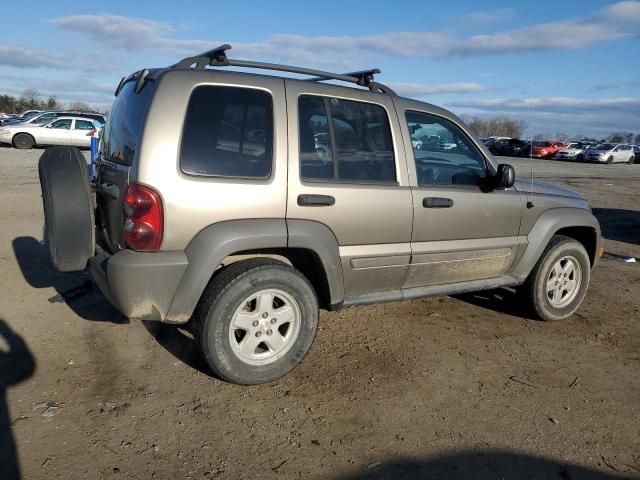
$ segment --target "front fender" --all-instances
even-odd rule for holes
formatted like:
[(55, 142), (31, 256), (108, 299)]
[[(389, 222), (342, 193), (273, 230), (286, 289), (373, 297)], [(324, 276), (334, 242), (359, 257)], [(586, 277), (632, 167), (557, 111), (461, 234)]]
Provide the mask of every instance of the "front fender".
[(598, 258), (598, 253), (601, 243), (601, 229), (598, 221), (590, 211), (584, 209), (567, 207), (569, 208), (556, 208), (545, 211), (540, 215), (527, 235), (528, 243), (525, 251), (511, 271), (512, 275), (524, 281), (532, 270), (548, 244), (552, 236), (562, 229), (576, 227), (585, 227), (594, 230), (596, 237), (595, 252), (588, 252), (592, 258), (592, 266), (596, 265)]

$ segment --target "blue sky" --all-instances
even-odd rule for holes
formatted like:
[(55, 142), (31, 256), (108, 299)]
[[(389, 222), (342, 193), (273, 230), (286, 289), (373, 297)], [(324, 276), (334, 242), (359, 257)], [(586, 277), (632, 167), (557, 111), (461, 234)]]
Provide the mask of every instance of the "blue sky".
[(377, 79), (393, 86), (400, 93), (448, 108), (457, 113), (484, 117), (505, 114), (529, 122), (531, 132), (604, 135), (616, 130), (640, 133), (640, 1), (476, 1), (422, 2), (410, 0), (356, 2), (325, 0), (321, 2), (286, 1), (234, 1), (134, 2), (128, 1), (94, 2), (32, 0), (28, 2), (12, 1), (3, 6), (3, 23), (0, 50), (0, 93), (20, 94), (25, 88), (36, 88), (44, 95), (54, 94), (62, 101), (78, 100), (97, 105), (109, 105), (120, 77), (144, 67), (165, 65), (225, 42), (232, 43), (234, 56), (344, 71), (378, 66), (383, 72)]

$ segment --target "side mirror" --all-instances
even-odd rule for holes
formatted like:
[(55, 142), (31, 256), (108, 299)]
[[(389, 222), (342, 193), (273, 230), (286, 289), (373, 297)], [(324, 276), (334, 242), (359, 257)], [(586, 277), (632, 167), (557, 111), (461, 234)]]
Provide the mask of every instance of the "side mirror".
[(510, 188), (514, 186), (515, 180), (515, 169), (511, 165), (507, 164), (499, 164), (496, 175), (496, 183), (495, 181), (496, 188)]

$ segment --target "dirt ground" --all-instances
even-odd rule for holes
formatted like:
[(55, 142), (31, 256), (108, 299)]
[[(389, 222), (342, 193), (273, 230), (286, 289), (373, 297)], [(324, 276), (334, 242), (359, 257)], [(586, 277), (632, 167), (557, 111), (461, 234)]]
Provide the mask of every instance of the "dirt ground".
[[(580, 311), (566, 322), (546, 323), (523, 317), (511, 292), (503, 291), (355, 308), (323, 314), (313, 349), (298, 368), (275, 383), (254, 387), (231, 386), (213, 378), (196, 355), (190, 333), (174, 327), (125, 319), (95, 292), (67, 304), (47, 302), (51, 296), (86, 279), (86, 275), (55, 273), (41, 244), (43, 218), (36, 164), (42, 149), (23, 152), (0, 147), (0, 449), (5, 480), (16, 466), (23, 478), (181, 479), (227, 478), (360, 479), (389, 478), (527, 478), (575, 479), (638, 478), (640, 474), (640, 263), (624, 263), (623, 258), (640, 255), (640, 165), (588, 165), (536, 160), (536, 177), (567, 183), (587, 196), (603, 226), (608, 255), (593, 272), (591, 288)], [(527, 161), (512, 161), (520, 175), (528, 170)]]

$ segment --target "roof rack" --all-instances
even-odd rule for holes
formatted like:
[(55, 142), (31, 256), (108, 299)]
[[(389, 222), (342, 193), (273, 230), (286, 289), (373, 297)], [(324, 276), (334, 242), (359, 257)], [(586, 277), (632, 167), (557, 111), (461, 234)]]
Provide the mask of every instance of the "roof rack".
[(224, 44), (216, 48), (191, 57), (187, 57), (172, 65), (172, 69), (204, 69), (208, 66), (220, 67), (227, 66), (261, 69), (286, 72), (312, 76), (308, 81), (316, 81), (336, 80), (351, 83), (369, 88), (369, 90), (381, 93), (394, 94), (393, 90), (383, 84), (374, 81), (374, 75), (380, 73), (380, 69), (373, 69), (341, 74), (334, 73), (313, 69), (293, 66), (244, 60), (229, 59), (225, 52), (233, 48), (228, 44)]

